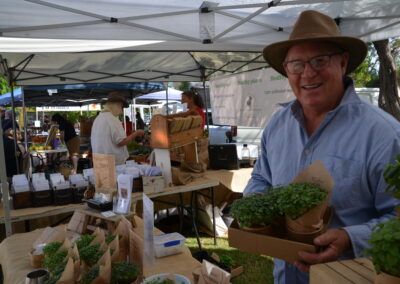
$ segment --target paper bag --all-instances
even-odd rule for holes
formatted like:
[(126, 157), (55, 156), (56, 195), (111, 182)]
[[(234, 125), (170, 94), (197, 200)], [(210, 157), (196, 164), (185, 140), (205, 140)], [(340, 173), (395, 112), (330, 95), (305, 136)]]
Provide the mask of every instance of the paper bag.
[(74, 263), (73, 259), (71, 258), (69, 258), (65, 268), (60, 278), (56, 283), (57, 284), (74, 284), (75, 282)]
[(222, 269), (216, 266), (205, 260), (203, 260), (201, 271), (198, 284), (229, 284), (230, 282), (230, 274)]

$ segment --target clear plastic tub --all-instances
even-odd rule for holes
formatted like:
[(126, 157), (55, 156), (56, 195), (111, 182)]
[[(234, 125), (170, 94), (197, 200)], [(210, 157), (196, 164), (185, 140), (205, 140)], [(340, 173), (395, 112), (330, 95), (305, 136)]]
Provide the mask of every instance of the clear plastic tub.
[(178, 233), (170, 233), (166, 234), (163, 234), (154, 236), (154, 245), (155, 253), (156, 257), (162, 257), (175, 254), (181, 253), (183, 250), (185, 241), (186, 241), (185, 237)]

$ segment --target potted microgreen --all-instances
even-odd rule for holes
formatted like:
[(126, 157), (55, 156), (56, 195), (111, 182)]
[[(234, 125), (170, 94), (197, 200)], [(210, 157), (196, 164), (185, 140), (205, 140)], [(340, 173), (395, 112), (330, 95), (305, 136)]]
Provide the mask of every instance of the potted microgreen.
[[(385, 170), (383, 174), (385, 182), (387, 183), (387, 187), (386, 190), (390, 192), (392, 196), (398, 199), (400, 199), (400, 155), (397, 155), (395, 159), (394, 164), (390, 164), (385, 167)], [(398, 206), (397, 209), (397, 215), (400, 219), (400, 206)]]
[(365, 251), (366, 253), (371, 255), (375, 269), (377, 274), (375, 278), (375, 284), (400, 284), (400, 219), (394, 218), (382, 223), (380, 223), (375, 226), (371, 235), (370, 242), (371, 248)]
[(285, 216), (286, 223), (286, 227), (289, 238), (302, 242), (311, 243), (315, 236), (319, 235), (323, 228), (323, 218), (327, 205), (327, 199), (328, 193), (322, 188), (315, 184), (303, 182), (295, 182), (288, 185), (273, 190), (277, 196), (277, 206), (282, 211)]
[(231, 212), (233, 216), (237, 221), (239, 225), (242, 229), (251, 231), (259, 233), (266, 233), (270, 232), (272, 222), (276, 220), (280, 215), (280, 213), (276, 205), (275, 195), (271, 194), (257, 194), (242, 198), (234, 201), (231, 208)]
[(111, 283), (114, 284), (128, 284), (134, 282), (138, 277), (140, 273), (139, 269), (135, 264), (126, 262), (116, 262), (112, 264), (111, 279)]

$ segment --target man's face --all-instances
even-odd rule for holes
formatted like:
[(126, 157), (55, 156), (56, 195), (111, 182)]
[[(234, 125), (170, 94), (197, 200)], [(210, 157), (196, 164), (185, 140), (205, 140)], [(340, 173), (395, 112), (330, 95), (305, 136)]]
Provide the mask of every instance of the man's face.
[[(343, 78), (346, 71), (348, 60), (348, 54), (347, 52), (331, 56), (324, 68), (317, 70), (313, 69), (308, 61), (305, 65), (304, 71), (299, 74), (291, 74), (288, 70), (287, 65), (285, 68), (290, 85), (297, 99), (298, 99), (305, 111), (322, 112), (327, 112), (335, 108), (339, 103), (344, 93)], [(294, 45), (289, 50), (286, 57), (285, 62), (296, 60), (300, 60), (307, 61), (317, 56), (334, 54), (341, 51), (340, 49), (327, 43), (319, 42), (309, 42)]]

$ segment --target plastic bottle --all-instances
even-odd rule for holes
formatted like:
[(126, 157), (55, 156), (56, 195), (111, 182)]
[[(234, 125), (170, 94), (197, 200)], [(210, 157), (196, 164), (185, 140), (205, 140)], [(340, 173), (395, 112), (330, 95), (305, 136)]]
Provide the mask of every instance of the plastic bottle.
[(243, 168), (246, 168), (250, 167), (250, 151), (248, 147), (247, 148), (247, 144), (243, 144), (243, 146), (241, 151), (242, 161), (241, 159), (241, 164)]

